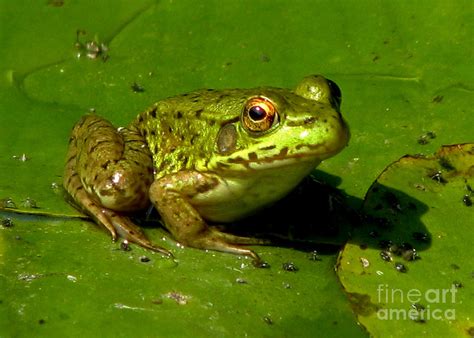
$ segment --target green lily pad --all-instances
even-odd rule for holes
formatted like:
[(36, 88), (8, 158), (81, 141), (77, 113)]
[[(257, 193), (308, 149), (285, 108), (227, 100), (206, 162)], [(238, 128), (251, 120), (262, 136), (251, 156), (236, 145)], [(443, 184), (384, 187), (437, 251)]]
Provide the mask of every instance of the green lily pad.
[(425, 332), (434, 332), (440, 336), (461, 336), (473, 331), (474, 326), (472, 305), (474, 281), (474, 265), (471, 258), (472, 227), (474, 216), (474, 209), (471, 202), (474, 196), (474, 144), (444, 146), (433, 157), (415, 156), (406, 156), (391, 165), (380, 175), (367, 194), (363, 209), (367, 216), (367, 224), (356, 231), (339, 256), (337, 272), (362, 325), (373, 335), (378, 336), (393, 332), (398, 336), (418, 336)]
[[(389, 163), (407, 153), (431, 153), (441, 145), (472, 141), (473, 113), (472, 41), (473, 31), (472, 4), (469, 0), (400, 2), (346, 1), (205, 1), (74, 1), (46, 0), (27, 4), (0, 1), (0, 178), (0, 206), (10, 211), (0, 211), (0, 336), (25, 336), (35, 332), (44, 336), (80, 335), (92, 332), (113, 336), (148, 335), (249, 336), (365, 336), (346, 300), (333, 269), (338, 252), (332, 247), (313, 245), (320, 240), (328, 224), (320, 208), (334, 205), (334, 199), (309, 196), (302, 205), (308, 213), (301, 213), (290, 203), (279, 204), (282, 219), (291, 229), (291, 238), (308, 239), (313, 243), (293, 249), (274, 246), (255, 248), (272, 267), (267, 270), (254, 269), (242, 258), (178, 247), (157, 224), (145, 229), (150, 238), (175, 252), (178, 264), (136, 247), (126, 253), (101, 230), (66, 203), (60, 188), (68, 137), (73, 124), (91, 108), (120, 126), (128, 123), (136, 114), (161, 98), (200, 88), (275, 86), (291, 88), (306, 74), (321, 73), (335, 81), (343, 91), (343, 113), (352, 129), (351, 144), (344, 152), (322, 164), (314, 177), (344, 191), (348, 208), (337, 208), (332, 221), (341, 225), (342, 239), (347, 238), (346, 219), (337, 212), (359, 206), (371, 182)], [(321, 261), (309, 261), (306, 250), (318, 249)], [(292, 262), (300, 269), (296, 273), (281, 269), (282, 264)], [(432, 213), (414, 197), (412, 201), (427, 217)], [(429, 249), (429, 244), (419, 244), (420, 257)], [(422, 221), (413, 227), (421, 232), (428, 231)], [(151, 262), (140, 262), (140, 256), (149, 256)], [(37, 215), (27, 217), (17, 212)]]
[[(335, 261), (334, 251), (322, 252), (317, 257), (288, 249), (267, 247), (259, 250), (272, 267), (268, 269), (255, 269), (250, 260), (240, 257), (177, 247), (162, 230), (160, 245), (172, 247), (178, 260), (171, 260), (141, 248), (133, 247), (131, 251), (125, 251), (105, 240), (105, 234), (90, 223), (73, 220), (28, 218), (24, 216), (10, 215), (13, 225), (1, 228), (0, 281), (3, 292), (0, 296), (0, 333), (7, 336), (25, 336), (34, 331), (43, 336), (76, 335), (101, 332), (107, 336), (150, 335), (179, 336), (239, 336), (284, 335), (312, 336), (312, 332), (324, 332), (334, 336), (345, 335), (364, 336), (353, 319), (342, 294), (332, 278)], [(282, 263), (292, 263), (284, 268)]]

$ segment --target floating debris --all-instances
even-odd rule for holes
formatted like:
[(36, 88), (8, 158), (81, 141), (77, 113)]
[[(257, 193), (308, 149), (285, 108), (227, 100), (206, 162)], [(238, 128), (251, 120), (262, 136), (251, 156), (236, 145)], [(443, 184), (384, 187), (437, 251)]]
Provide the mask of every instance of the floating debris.
[(287, 263), (283, 263), (283, 268), (285, 271), (294, 272), (298, 271), (300, 269), (292, 262), (285, 262)]

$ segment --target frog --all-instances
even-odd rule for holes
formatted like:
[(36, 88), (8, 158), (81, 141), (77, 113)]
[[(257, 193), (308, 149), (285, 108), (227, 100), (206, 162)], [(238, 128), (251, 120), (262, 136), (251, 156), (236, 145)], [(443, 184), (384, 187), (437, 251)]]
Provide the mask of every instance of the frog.
[(74, 126), (70, 137), (63, 179), (63, 185), (72, 203), (101, 226), (107, 229), (114, 241), (120, 238), (172, 258), (172, 251), (152, 243), (133, 219), (133, 215), (148, 208), (156, 208), (164, 226), (180, 246), (223, 252), (250, 257), (256, 262), (263, 261), (249, 246), (269, 243), (266, 239), (234, 235), (216, 226), (242, 219), (279, 200), (291, 191), (323, 161), (335, 155), (347, 146), (350, 136), (349, 128), (340, 111), (342, 96), (337, 84), (321, 75), (305, 76), (293, 89), (270, 87), (259, 87), (248, 89), (203, 89), (159, 100), (141, 113), (126, 127), (117, 128), (106, 119), (95, 114), (86, 114)]

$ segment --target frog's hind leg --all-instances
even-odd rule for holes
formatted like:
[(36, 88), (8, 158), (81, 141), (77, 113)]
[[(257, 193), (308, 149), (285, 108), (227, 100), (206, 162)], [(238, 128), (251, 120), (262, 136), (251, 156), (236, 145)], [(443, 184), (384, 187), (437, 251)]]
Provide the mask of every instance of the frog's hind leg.
[(117, 235), (142, 246), (169, 256), (171, 255), (167, 250), (153, 245), (136, 225), (127, 217), (123, 213), (142, 209), (149, 204), (147, 189), (153, 179), (152, 159), (143, 137), (136, 131), (123, 128), (119, 130), (103, 118), (93, 115), (86, 115), (75, 126), (71, 136), (64, 177), (64, 187), (78, 206), (98, 223), (103, 226), (111, 233), (113, 240), (117, 240)]
[[(76, 193), (71, 197), (82, 202), (78, 205), (79, 202), (72, 201), (75, 206), (79, 206), (81, 210), (91, 216), (97, 224), (101, 225), (109, 231), (112, 237), (113, 241), (116, 241), (118, 236), (143, 247), (162, 254), (169, 257), (172, 257), (172, 253), (165, 249), (155, 245), (148, 239), (138, 226), (137, 226), (127, 217), (107, 208), (102, 207), (92, 200), (82, 188), (76, 190)], [(70, 182), (71, 187), (75, 186), (79, 187), (76, 182), (81, 182), (73, 178)]]

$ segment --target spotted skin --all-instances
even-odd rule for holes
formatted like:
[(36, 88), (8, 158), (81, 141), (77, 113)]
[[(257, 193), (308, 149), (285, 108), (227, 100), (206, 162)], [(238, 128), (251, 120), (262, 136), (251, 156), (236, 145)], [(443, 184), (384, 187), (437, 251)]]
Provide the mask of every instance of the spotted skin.
[(348, 129), (339, 111), (340, 93), (334, 83), (320, 76), (310, 76), (303, 79), (294, 90), (266, 87), (250, 89), (202, 90), (159, 101), (138, 116), (128, 127), (118, 129), (105, 119), (95, 115), (85, 115), (74, 127), (71, 135), (64, 176), (64, 186), (76, 205), (111, 233), (113, 239), (120, 237), (171, 257), (170, 251), (152, 244), (129, 218), (130, 213), (147, 208), (151, 203), (159, 212), (165, 226), (177, 241), (187, 246), (220, 251), (249, 256), (256, 262), (261, 262), (257, 254), (240, 244), (266, 244), (265, 240), (235, 236), (215, 230), (207, 222), (229, 222), (245, 216), (285, 195), (323, 160), (334, 155), (346, 146), (349, 138)]

